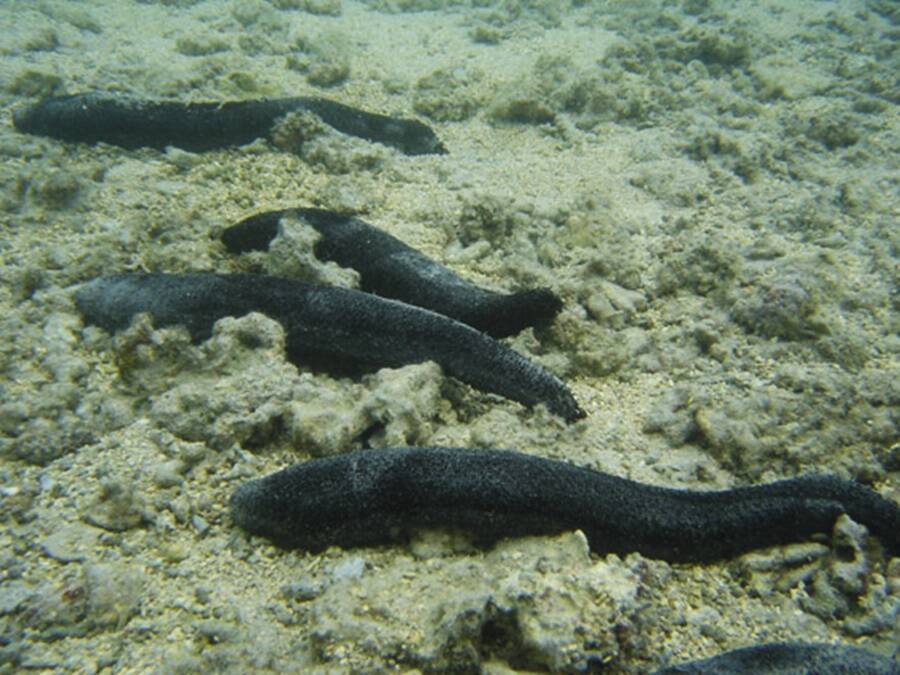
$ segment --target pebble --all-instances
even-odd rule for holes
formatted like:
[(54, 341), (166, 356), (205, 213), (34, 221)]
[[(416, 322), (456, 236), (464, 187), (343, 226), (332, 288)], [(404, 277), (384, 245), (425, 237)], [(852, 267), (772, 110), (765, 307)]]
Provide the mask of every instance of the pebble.
[(7, 581), (0, 585), (0, 616), (6, 615), (14, 613), (21, 608), (26, 601), (34, 595), (34, 590), (28, 585), (20, 581)]
[(121, 627), (139, 610), (145, 582), (145, 574), (135, 566), (118, 563), (105, 563), (86, 566), (84, 572), (84, 585), (87, 592), (87, 607), (86, 620), (93, 627)]
[(183, 464), (180, 460), (171, 460), (160, 464), (155, 467), (153, 477), (153, 481), (158, 487), (165, 488), (173, 487), (181, 484), (183, 481), (181, 474), (185, 468)]
[(628, 314), (632, 314), (646, 307), (646, 298), (642, 293), (626, 289), (616, 284), (606, 281), (602, 281), (601, 286), (603, 292), (615, 308)]
[(194, 515), (191, 519), (192, 524), (200, 535), (205, 535), (209, 531), (210, 527), (209, 523), (202, 517), (198, 515)]
[(360, 557), (354, 557), (343, 560), (335, 566), (332, 573), (335, 581), (352, 580), (360, 578), (364, 572), (365, 566), (365, 560)]
[(117, 532), (135, 528), (146, 520), (142, 511), (143, 502), (133, 482), (105, 481), (97, 500), (87, 508), (82, 517), (88, 523), (109, 531)]
[(52, 559), (65, 563), (85, 561), (94, 548), (101, 533), (99, 529), (77, 522), (63, 526), (41, 540), (40, 545), (43, 552)]
[(236, 626), (229, 622), (214, 620), (196, 621), (193, 626), (197, 632), (211, 644), (217, 644), (225, 642), (235, 642), (240, 636), (240, 632)]
[(319, 596), (322, 592), (322, 588), (305, 579), (301, 581), (284, 585), (280, 588), (282, 596), (286, 599), (302, 602), (311, 600)]

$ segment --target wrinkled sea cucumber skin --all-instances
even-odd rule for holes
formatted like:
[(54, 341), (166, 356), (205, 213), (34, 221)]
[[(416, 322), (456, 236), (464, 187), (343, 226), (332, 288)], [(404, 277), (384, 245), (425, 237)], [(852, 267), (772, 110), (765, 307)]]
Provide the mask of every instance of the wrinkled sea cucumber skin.
[(314, 253), (319, 259), (355, 269), (360, 273), (362, 290), (429, 309), (453, 318), (495, 337), (508, 337), (526, 328), (551, 322), (562, 308), (562, 301), (549, 289), (540, 288), (507, 295), (480, 288), (392, 236), (356, 217), (315, 208), (295, 208), (256, 214), (225, 230), (221, 239), (231, 253), (266, 249), (277, 234), (280, 220), (284, 217), (296, 218), (315, 228), (321, 237), (314, 247)]
[(139, 99), (128, 96), (88, 92), (74, 95), (49, 97), (14, 112), (12, 121), (19, 131), (72, 142), (93, 143), (104, 142), (130, 149), (145, 147), (161, 149), (172, 146), (195, 152), (206, 151), (247, 144), (258, 138), (268, 137), (277, 119), (291, 112), (308, 111), (319, 116), (328, 125), (341, 132), (394, 147), (409, 155), (447, 153), (431, 128), (415, 120), (396, 118), (360, 110), (327, 99), (304, 97), (243, 101), (185, 103), (177, 101)]
[(209, 337), (214, 323), (220, 318), (260, 312), (278, 321), (285, 328), (287, 356), (297, 362), (342, 361), (380, 367), (394, 367), (433, 360), (448, 374), (472, 386), (532, 406), (543, 403), (552, 412), (571, 422), (585, 416), (571, 392), (559, 379), (501, 343), (467, 325), (428, 310), (356, 290), (315, 285), (266, 275), (188, 274), (128, 274), (100, 277), (85, 284), (75, 292), (75, 303), (87, 321), (113, 332), (128, 326), (135, 314), (149, 313), (157, 326), (185, 324), (195, 342)]
[(768, 484), (713, 492), (680, 490), (647, 485), (563, 462), (502, 450), (471, 450), (436, 447), (365, 450), (306, 462), (239, 486), (231, 498), (233, 522), (250, 533), (268, 537), (281, 546), (317, 551), (331, 545), (350, 546), (387, 544), (418, 528), (441, 528), (467, 531), (476, 543), (488, 544), (502, 537), (544, 534), (581, 529), (595, 553), (637, 553), (674, 562), (701, 562), (722, 559), (757, 548), (796, 541), (818, 532), (828, 532), (842, 512), (868, 527), (894, 555), (900, 550), (900, 507), (864, 486), (828, 476), (809, 475)]
[(657, 671), (652, 675), (873, 675), (900, 675), (900, 664), (892, 659), (874, 654), (858, 648), (840, 645), (797, 643), (771, 643), (738, 649), (713, 657), (664, 668)]

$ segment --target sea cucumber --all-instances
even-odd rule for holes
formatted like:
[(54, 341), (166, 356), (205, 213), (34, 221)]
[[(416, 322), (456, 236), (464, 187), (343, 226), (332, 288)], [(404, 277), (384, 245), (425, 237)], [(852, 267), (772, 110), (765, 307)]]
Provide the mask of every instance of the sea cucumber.
[(815, 533), (828, 531), (842, 512), (868, 527), (894, 555), (900, 552), (900, 507), (868, 488), (830, 476), (808, 475), (767, 484), (712, 492), (682, 490), (647, 485), (586, 468), (509, 451), (438, 448), (399, 448), (357, 451), (306, 462), (240, 485), (231, 498), (232, 519), (250, 533), (266, 536), (282, 546), (319, 550), (331, 545), (351, 546), (385, 544), (419, 528), (445, 528), (470, 532), (475, 543), (488, 544), (502, 537), (543, 534), (579, 529), (585, 533), (592, 549), (599, 553), (637, 553), (671, 561), (713, 561), (761, 547), (797, 541)]
[(527, 327), (550, 323), (562, 307), (562, 301), (547, 288), (534, 289), (508, 295), (485, 290), (463, 279), (450, 270), (394, 237), (353, 216), (312, 208), (294, 208), (256, 214), (225, 230), (221, 239), (231, 253), (265, 249), (277, 234), (280, 220), (284, 217), (297, 218), (315, 229), (321, 237), (314, 247), (314, 253), (320, 260), (331, 261), (359, 272), (362, 290), (429, 309), (458, 320), (496, 337), (504, 337), (515, 334)]
[(157, 326), (185, 324), (195, 342), (209, 337), (215, 320), (259, 311), (278, 321), (285, 328), (287, 356), (297, 362), (326, 364), (349, 361), (370, 366), (393, 367), (432, 360), (440, 364), (446, 373), (472, 386), (531, 406), (543, 403), (552, 412), (571, 422), (585, 416), (572, 394), (559, 379), (496, 340), (463, 323), (422, 308), (356, 290), (316, 285), (264, 275), (191, 274), (128, 274), (100, 277), (85, 284), (75, 292), (76, 305), (87, 321), (112, 331), (126, 327), (137, 313), (149, 312)]
[(693, 661), (657, 670), (653, 675), (854, 675), (900, 675), (900, 666), (891, 659), (857, 648), (841, 645), (796, 643), (770, 643), (738, 649), (706, 659)]
[(129, 96), (89, 92), (73, 95), (49, 97), (14, 112), (13, 121), (19, 131), (67, 141), (89, 143), (105, 142), (129, 149), (148, 147), (159, 149), (172, 146), (196, 152), (246, 144), (258, 138), (268, 137), (276, 120), (290, 112), (309, 111), (320, 117), (323, 122), (341, 132), (394, 147), (407, 154), (414, 155), (447, 152), (432, 129), (419, 121), (367, 112), (326, 99), (311, 97), (300, 97), (260, 100), (188, 103), (168, 100), (145, 100)]

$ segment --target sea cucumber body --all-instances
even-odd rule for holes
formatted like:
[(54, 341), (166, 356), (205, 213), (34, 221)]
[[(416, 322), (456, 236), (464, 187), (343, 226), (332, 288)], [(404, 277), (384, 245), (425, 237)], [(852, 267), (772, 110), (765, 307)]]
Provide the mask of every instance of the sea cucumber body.
[(858, 648), (842, 645), (797, 643), (782, 642), (757, 645), (735, 650), (709, 658), (669, 667), (656, 671), (653, 675), (862, 675), (900, 675), (900, 666), (891, 659)]
[(112, 331), (126, 327), (137, 313), (149, 312), (158, 326), (184, 324), (197, 342), (208, 337), (216, 320), (228, 316), (241, 316), (251, 312), (261, 312), (280, 322), (285, 330), (288, 356), (298, 362), (347, 361), (376, 367), (393, 367), (432, 360), (440, 364), (446, 373), (481, 390), (496, 393), (529, 406), (545, 403), (550, 411), (571, 422), (585, 415), (570, 392), (557, 378), (494, 339), (466, 325), (432, 311), (351, 289), (327, 287), (262, 275), (194, 274), (128, 274), (103, 277), (88, 282), (75, 293), (76, 305), (88, 321)]
[(13, 116), (14, 125), (20, 131), (72, 142), (92, 143), (105, 142), (129, 149), (144, 147), (161, 149), (172, 146), (196, 152), (246, 144), (258, 138), (268, 137), (276, 120), (290, 112), (309, 110), (338, 131), (395, 147), (405, 153), (413, 155), (446, 152), (434, 133), (428, 126), (415, 120), (395, 118), (353, 108), (330, 100), (312, 97), (300, 97), (263, 100), (189, 103), (164, 100), (146, 100), (125, 96), (89, 92), (73, 95), (49, 97), (16, 111)]
[(560, 299), (548, 289), (540, 288), (506, 295), (480, 288), (394, 237), (356, 217), (314, 208), (295, 208), (256, 214), (227, 229), (221, 239), (232, 253), (266, 249), (277, 234), (279, 222), (283, 217), (294, 217), (313, 227), (321, 237), (313, 250), (319, 259), (355, 269), (360, 273), (362, 290), (433, 310), (474, 327), (495, 337), (504, 337), (518, 333), (525, 328), (551, 322), (562, 307)]
[(389, 543), (419, 528), (447, 528), (468, 531), (478, 543), (489, 543), (501, 537), (546, 534), (581, 528), (595, 552), (634, 552), (671, 561), (706, 561), (724, 558), (760, 547), (791, 542), (831, 528), (836, 518), (844, 512), (870, 528), (895, 554), (900, 548), (900, 508), (863, 486), (825, 476), (807, 476), (764, 485), (713, 492), (688, 491), (651, 486), (562, 462), (506, 451), (439, 448), (402, 448), (358, 451), (307, 462), (241, 485), (232, 496), (232, 519), (248, 532), (269, 537), (282, 546), (319, 550), (330, 545), (353, 546)]

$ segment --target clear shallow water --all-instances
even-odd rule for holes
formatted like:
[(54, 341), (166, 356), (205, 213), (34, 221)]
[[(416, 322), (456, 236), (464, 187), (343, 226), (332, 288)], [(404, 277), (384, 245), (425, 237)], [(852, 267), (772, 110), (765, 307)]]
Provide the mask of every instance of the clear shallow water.
[[(4, 114), (45, 94), (99, 90), (196, 101), (315, 94), (434, 125), (450, 152), (444, 157), (407, 158), (367, 144), (326, 137), (296, 156), (265, 145), (199, 155), (72, 146), (0, 129), (3, 405), (0, 411), (4, 581), (0, 595), (7, 664), (68, 670), (259, 669), (497, 666), (544, 670), (597, 660), (620, 672), (636, 672), (769, 639), (857, 643), (884, 653), (896, 642), (897, 564), (862, 548), (853, 555), (863, 581), (842, 588), (836, 549), (812, 542), (727, 564), (683, 568), (652, 560), (588, 557), (576, 535), (509, 542), (483, 554), (431, 537), (411, 547), (335, 551), (321, 556), (282, 552), (236, 533), (226, 511), (235, 484), (317, 454), (348, 451), (373, 427), (369, 443), (511, 447), (662, 485), (715, 488), (825, 470), (872, 483), (885, 497), (898, 500), (895, 307), (897, 148), (891, 6), (877, 3), (683, 3), (669, 7), (516, 3), (490, 8), (457, 5), (420, 12), (378, 11), (402, 6), (344, 2), (333, 17), (327, 3), (278, 8), (275, 3), (9, 3), (0, 6)], [(83, 326), (70, 298), (76, 283), (120, 270), (291, 272), (289, 258), (231, 259), (215, 240), (217, 232), (251, 212), (296, 204), (360, 210), (372, 222), (479, 283), (505, 290), (548, 284), (565, 298), (566, 308), (552, 329), (509, 342), (568, 382), (589, 415), (577, 429), (461, 387), (428, 366), (356, 380), (299, 372), (282, 358), (272, 322), (227, 328), (205, 348), (192, 349), (182, 336), (138, 327), (118, 342)], [(263, 337), (255, 351), (239, 346), (241, 330)]]

